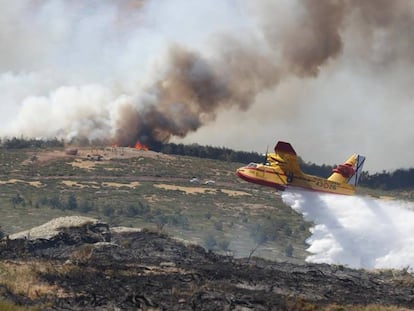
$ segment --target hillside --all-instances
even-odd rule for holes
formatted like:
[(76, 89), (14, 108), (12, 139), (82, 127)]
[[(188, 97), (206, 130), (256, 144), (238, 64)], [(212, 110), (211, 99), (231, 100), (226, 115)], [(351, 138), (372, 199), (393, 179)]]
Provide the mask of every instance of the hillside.
[(412, 293), (413, 277), (405, 272), (380, 271), (373, 273), (360, 270), (353, 270), (340, 266), (279, 263), (256, 258), (237, 259), (208, 252), (196, 245), (186, 244), (159, 232), (110, 226), (96, 219), (76, 216), (59, 218), (29, 231), (20, 233), (0, 242), (0, 310), (24, 310), (18, 306), (25, 306), (25, 310), (264, 310), (403, 310), (414, 305), (414, 297)]
[[(0, 173), (0, 222), (2, 232), (9, 236), (0, 243), (0, 295), (5, 301), (1, 306), (15, 308), (19, 305), (53, 309), (106, 310), (139, 308), (147, 310), (178, 309), (201, 309), (266, 310), (270, 309), (307, 310), (339, 310), (345, 305), (391, 305), (408, 307), (414, 305), (411, 292), (412, 276), (405, 271), (380, 271), (372, 273), (336, 266), (304, 264), (310, 224), (282, 202), (279, 194), (272, 189), (248, 184), (235, 177), (235, 169), (243, 164), (190, 157), (170, 155), (131, 148), (106, 147), (97, 149), (81, 148), (72, 153), (62, 148), (10, 150), (1, 154), (2, 167)], [(60, 225), (54, 218), (73, 215), (87, 217), (86, 226)], [(374, 195), (384, 195), (383, 191)]]
[[(299, 262), (305, 258), (307, 246), (304, 242), (309, 235), (309, 225), (303, 218), (282, 202), (279, 193), (269, 188), (257, 186), (242, 181), (235, 176), (235, 169), (245, 164), (192, 157), (166, 154), (129, 148), (78, 148), (76, 155), (67, 154), (64, 148), (10, 149), (1, 153), (0, 182), (1, 191), (0, 202), (0, 229), (9, 234), (39, 225), (55, 217), (70, 215), (82, 215), (96, 217), (115, 225), (156, 228), (172, 235), (224, 254), (230, 254), (236, 257), (246, 257), (252, 254), (272, 260), (285, 260)], [(376, 196), (396, 196), (407, 199), (413, 195), (410, 191), (394, 192), (360, 188), (361, 193)]]
[(112, 225), (157, 228), (172, 235), (222, 253), (244, 258), (252, 253), (271, 259), (302, 261), (306, 257), (304, 241), (309, 234), (309, 225), (303, 221), (302, 217), (283, 204), (278, 193), (273, 190), (248, 184), (235, 177), (235, 169), (244, 164), (181, 156), (176, 156), (130, 148), (109, 148), (101, 149), (81, 148), (76, 155), (67, 155), (63, 149), (37, 150), (20, 150), (8, 151), (1, 154), (3, 166), (0, 176), (1, 197), (0, 225), (5, 232), (9, 234), (39, 225), (55, 217), (75, 214), (100, 218)]

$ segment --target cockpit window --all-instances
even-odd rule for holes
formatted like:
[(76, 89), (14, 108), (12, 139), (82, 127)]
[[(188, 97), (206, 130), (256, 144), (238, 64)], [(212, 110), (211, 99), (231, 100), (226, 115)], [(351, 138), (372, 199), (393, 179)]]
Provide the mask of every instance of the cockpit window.
[(252, 168), (256, 168), (257, 166), (257, 164), (255, 163), (249, 163), (247, 166), (247, 167)]

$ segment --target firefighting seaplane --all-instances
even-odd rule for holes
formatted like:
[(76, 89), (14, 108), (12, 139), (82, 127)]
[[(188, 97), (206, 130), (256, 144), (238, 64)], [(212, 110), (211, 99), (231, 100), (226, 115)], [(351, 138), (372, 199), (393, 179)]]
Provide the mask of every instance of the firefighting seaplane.
[(248, 165), (237, 169), (237, 175), (244, 180), (250, 182), (275, 188), (282, 191), (292, 187), (300, 188), (312, 191), (325, 192), (337, 194), (350, 195), (354, 194), (360, 177), (365, 159), (365, 157), (354, 153), (345, 163), (338, 165), (333, 169), (332, 173), (327, 179), (303, 173), (300, 168), (298, 158), (296, 153), (292, 146), (287, 142), (279, 141), (274, 148), (275, 153), (266, 153), (264, 163), (251, 163)]

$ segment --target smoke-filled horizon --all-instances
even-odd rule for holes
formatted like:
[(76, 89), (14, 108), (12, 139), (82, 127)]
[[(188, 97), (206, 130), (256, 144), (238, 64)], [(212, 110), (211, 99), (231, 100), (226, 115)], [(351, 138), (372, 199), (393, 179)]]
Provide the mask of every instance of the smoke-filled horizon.
[(372, 269), (377, 268), (398, 269), (409, 268), (413, 271), (414, 255), (413, 237), (414, 231), (414, 205), (410, 202), (405, 202), (393, 200), (382, 200), (369, 197), (353, 196), (341, 196), (329, 194), (314, 193), (305, 191), (288, 191), (282, 194), (282, 198), (285, 203), (304, 216), (305, 220), (312, 222), (314, 225), (311, 229), (312, 236), (307, 239), (309, 256), (305, 259), (309, 262), (345, 265), (354, 268), (361, 268)]
[(57, 137), (68, 141), (84, 139), (106, 141), (120, 145), (133, 145), (138, 141), (145, 143), (179, 141), (230, 147), (238, 150), (261, 151), (278, 140), (290, 140), (304, 159), (318, 163), (338, 163), (355, 152), (367, 155), (367, 169), (378, 170), (412, 166), (414, 133), (411, 129), (411, 117), (414, 112), (411, 68), (413, 64), (414, 3), (400, 0), (391, 1), (322, 0), (273, 1), (217, 0), (193, 3), (182, 0), (59, 1), (42, 0), (20, 3), (2, 3), (0, 13), (0, 43), (2, 47), (0, 62), (0, 136)]

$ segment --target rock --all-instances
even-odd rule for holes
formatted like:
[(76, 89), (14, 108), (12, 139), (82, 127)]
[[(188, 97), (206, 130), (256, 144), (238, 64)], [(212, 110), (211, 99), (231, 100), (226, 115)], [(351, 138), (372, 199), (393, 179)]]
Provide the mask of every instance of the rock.
[[(89, 244), (100, 242), (110, 242), (111, 238), (110, 234), (109, 227), (106, 223), (97, 220), (93, 218), (78, 216), (69, 216), (54, 219), (40, 226), (21, 232), (11, 235), (0, 242), (0, 252), (3, 258), (15, 258), (30, 253), (34, 256), (45, 256), (51, 258), (69, 258), (71, 250), (69, 248), (76, 245)], [(55, 250), (59, 247), (59, 253)]]
[(76, 156), (78, 153), (78, 149), (76, 148), (69, 148), (65, 150), (65, 153), (68, 155)]
[(32, 240), (41, 239), (50, 239), (58, 235), (63, 229), (67, 228), (71, 228), (82, 227), (88, 225), (95, 225), (101, 222), (93, 218), (81, 216), (68, 216), (66, 217), (60, 217), (52, 220), (44, 224), (37, 227), (32, 228), (32, 229), (13, 234), (9, 236), (9, 240), (22, 239)]

